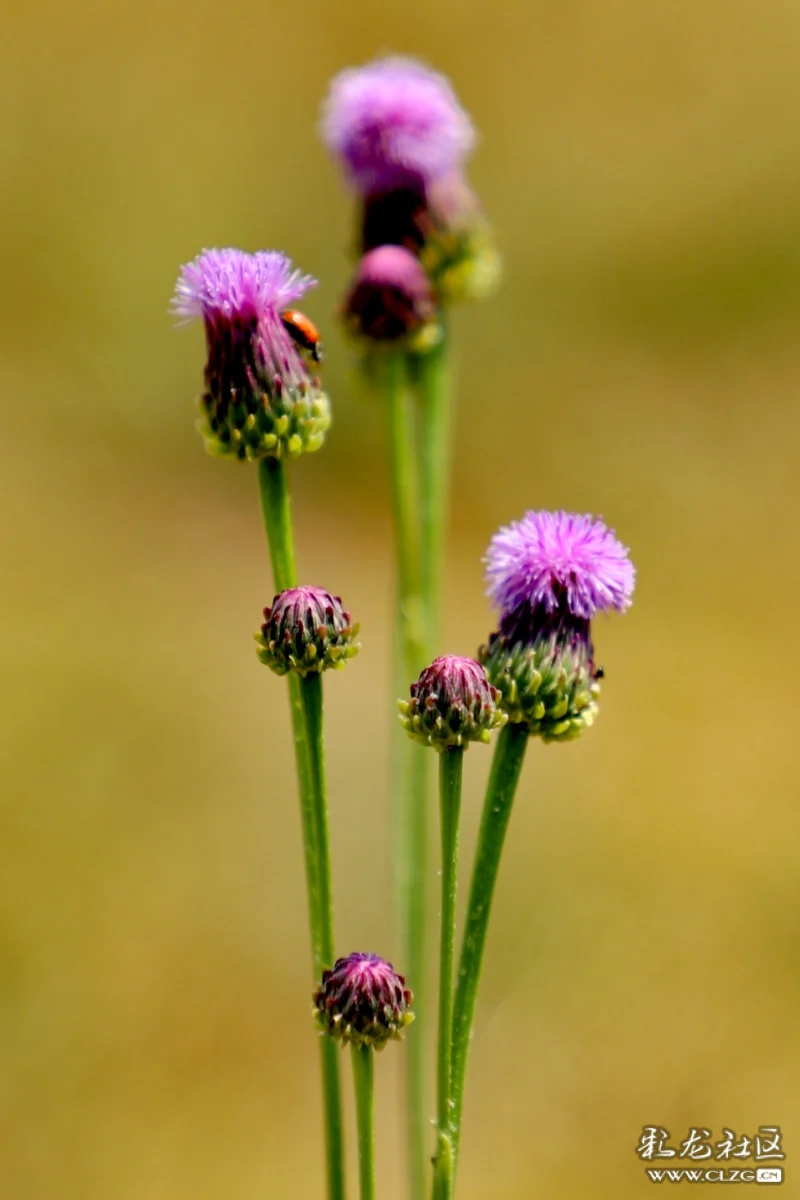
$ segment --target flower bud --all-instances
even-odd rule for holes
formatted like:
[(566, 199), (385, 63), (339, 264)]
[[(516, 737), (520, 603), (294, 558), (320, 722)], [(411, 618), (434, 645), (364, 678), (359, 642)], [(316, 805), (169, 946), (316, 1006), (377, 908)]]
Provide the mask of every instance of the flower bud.
[(390, 963), (374, 954), (354, 953), (337, 960), (332, 969), (324, 971), (320, 985), (313, 996), (313, 1008), (317, 1024), (323, 1033), (338, 1039), (345, 1045), (351, 1043), (381, 1050), (389, 1040), (401, 1040), (403, 1029), (415, 1019), (409, 1009), (414, 997), (405, 984), (404, 977), (396, 973)]
[(286, 590), (275, 597), (271, 607), (264, 609), (264, 623), (256, 636), (259, 660), (281, 676), (291, 671), (302, 676), (344, 666), (346, 661), (357, 653), (360, 647), (355, 641), (359, 626), (352, 623), (350, 613), (343, 608), (341, 599), (320, 588), (306, 586)]
[(382, 245), (366, 253), (360, 261), (343, 307), (343, 314), (349, 329), (358, 335), (376, 342), (392, 343), (419, 333), (425, 326), (435, 322), (435, 310), (430, 282), (426, 272), (413, 253), (399, 245)]
[(411, 700), (399, 702), (401, 724), (412, 738), (426, 745), (432, 745), (438, 750), (466, 746), (472, 741), (489, 742), (491, 730), (505, 723), (506, 715), (496, 707), (499, 697), (497, 689), (490, 683), (482, 666), (472, 659), (455, 656), (444, 656), (436, 659), (410, 687)]

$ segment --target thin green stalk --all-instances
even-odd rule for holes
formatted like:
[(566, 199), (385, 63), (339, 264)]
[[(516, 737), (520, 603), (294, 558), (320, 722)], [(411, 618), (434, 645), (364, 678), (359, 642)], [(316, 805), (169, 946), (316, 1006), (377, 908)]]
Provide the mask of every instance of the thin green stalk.
[(374, 1050), (371, 1046), (358, 1045), (353, 1043), (351, 1047), (356, 1109), (360, 1190), (360, 1200), (374, 1200), (375, 1196), (374, 1110)]
[(452, 1123), (454, 1159), (457, 1163), (467, 1059), (492, 902), (506, 833), (529, 739), (528, 727), (524, 724), (508, 722), (499, 733), (486, 792), (474, 863), (458, 972), (453, 1015), (452, 1054)]
[[(317, 859), (317, 885), (319, 897), (319, 962), (315, 963), (315, 978), (319, 979), (323, 970), (333, 965), (334, 955), (333, 912), (323, 726), (323, 694), (321, 673), (315, 673), (302, 678), (292, 677), (299, 686), (308, 750), (309, 788), (314, 819)], [(343, 1121), (339, 1077), (339, 1059), (336, 1043), (325, 1037), (322, 1042), (324, 1108), (326, 1113), (328, 1149), (328, 1179), (331, 1196), (344, 1197)]]
[(447, 333), (442, 316), (443, 328), (442, 339), (438, 346), (418, 360), (418, 385), (420, 416), (419, 438), (421, 473), (421, 583), (428, 645), (426, 659), (432, 658), (437, 644), (447, 516), (450, 473), (452, 413)]
[(330, 856), (323, 728), (323, 704), (322, 677), (320, 673), (313, 673), (298, 679), (308, 745), (309, 782), (314, 815), (317, 857), (318, 887), (320, 910), (320, 963), (315, 965), (322, 969), (332, 966), (334, 957), (333, 920)]
[(455, 951), (456, 911), (459, 840), (459, 823), (464, 747), (454, 747), (442, 751), (439, 757), (439, 775), (442, 867), (441, 874), (441, 913), (437, 1079), (437, 1147), (435, 1160), (433, 1194), (434, 1200), (450, 1200), (453, 1188), (452, 1113), (452, 1070), (451, 1061), (453, 1006), (453, 978)]
[(282, 459), (265, 458), (259, 462), (258, 473), (261, 507), (267, 535), (275, 590), (279, 592), (296, 585), (296, 570), (290, 500), (285, 464)]
[[(418, 666), (428, 665), (437, 653), (441, 587), (445, 555), (444, 551), (450, 472), (451, 409), (446, 330), (442, 313), (442, 340), (436, 348), (416, 360), (417, 436), (420, 481), (419, 486), (419, 570), (422, 626), (425, 632)], [(426, 901), (424, 882), (428, 859), (428, 831), (427, 814), (430, 802), (430, 776), (426, 774), (429, 762), (426, 757), (416, 765), (422, 777), (418, 785), (419, 806), (416, 812), (413, 847), (421, 881), (414, 914), (421, 927), (416, 935), (418, 939), (419, 967), (424, 967)], [(424, 1172), (428, 1163), (420, 1158), (416, 1187), (411, 1200), (420, 1200), (425, 1186)], [(419, 1056), (419, 1074), (423, 1072), (424, 1041), (420, 1036), (415, 1041), (415, 1054)], [(445, 1154), (440, 1140), (436, 1154), (436, 1162), (443, 1166)], [(419, 1134), (423, 1156), (427, 1131), (422, 1124)], [(424, 1077), (419, 1082), (420, 1095), (424, 1099)]]
[[(393, 512), (396, 535), (397, 595), (395, 650), (395, 677), (402, 697), (425, 664), (425, 618), (420, 592), (420, 553), (417, 465), (415, 443), (415, 416), (404, 355), (393, 355), (384, 360), (383, 384), (388, 417)], [(404, 970), (414, 987), (418, 1019), (423, 1022), (426, 970), (427, 825), (430, 774), (428, 754), (404, 735), (398, 724), (395, 745), (395, 790), (398, 904)], [(428, 1157), (427, 1139), (425, 1038), (419, 1035), (408, 1042), (407, 1071), (408, 1146), (412, 1200), (423, 1200)]]
[[(322, 696), (319, 675), (316, 686), (290, 673), (288, 679), (296, 764), (298, 778), (314, 977), (318, 981), (323, 971), (333, 963), (333, 928), (324, 772), (324, 746), (322, 738)], [(259, 488), (276, 592), (297, 585), (289, 492), (283, 460), (264, 459), (259, 464)], [(319, 1038), (325, 1123), (327, 1190), (328, 1200), (345, 1200), (345, 1173), (342, 1108), (337, 1047), (329, 1038)]]

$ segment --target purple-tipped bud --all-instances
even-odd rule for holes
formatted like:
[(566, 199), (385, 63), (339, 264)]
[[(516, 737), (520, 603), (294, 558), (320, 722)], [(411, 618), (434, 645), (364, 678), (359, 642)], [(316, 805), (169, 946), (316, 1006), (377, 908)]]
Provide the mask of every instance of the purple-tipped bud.
[(337, 960), (333, 968), (323, 972), (321, 983), (313, 997), (315, 1018), (321, 1031), (345, 1044), (351, 1043), (381, 1050), (389, 1040), (401, 1040), (403, 1029), (415, 1019), (409, 1010), (413, 1000), (412, 992), (406, 987), (404, 977), (396, 973), (390, 963), (374, 954), (354, 953)]
[(348, 326), (356, 333), (373, 341), (392, 343), (415, 334), (436, 318), (430, 281), (418, 259), (409, 250), (397, 245), (382, 245), (364, 255), (359, 263), (343, 310)]
[(323, 108), (322, 136), (331, 153), (340, 160), (354, 188), (364, 196), (406, 188), (425, 187), (462, 166), (475, 141), (473, 126), (447, 79), (412, 58), (385, 57), (361, 67), (344, 70), (333, 79)]
[(468, 745), (472, 741), (489, 742), (492, 729), (504, 724), (507, 718), (498, 707), (499, 693), (489, 681), (483, 667), (472, 659), (456, 656), (441, 656), (421, 672), (418, 680), (410, 686), (411, 700), (399, 702), (401, 723), (410, 736), (422, 743), (441, 750)]
[(250, 254), (237, 249), (207, 250), (181, 269), (171, 307), (174, 314), (187, 319), (201, 317), (204, 323), (208, 354), (199, 426), (210, 453), (247, 460), (312, 452), (321, 446), (330, 421), (330, 404), (316, 377), (312, 376), (293, 330), (299, 327), (284, 320), (281, 314), (317, 283), (312, 277), (300, 275), (285, 255), (271, 250)]
[(546, 740), (573, 738), (594, 721), (602, 671), (595, 666), (590, 621), (597, 612), (614, 609), (623, 612), (631, 605), (636, 573), (625, 548), (601, 521), (564, 512), (528, 512), (520, 521), (501, 529), (492, 539), (485, 560), (489, 594), (500, 610), (499, 628), (478, 652), (490, 679), (502, 691), (502, 704), (511, 721), (523, 723)]
[(299, 587), (286, 590), (276, 596), (271, 607), (264, 609), (264, 624), (256, 636), (259, 660), (280, 676), (292, 672), (302, 676), (344, 666), (347, 660), (357, 654), (360, 647), (355, 641), (359, 626), (352, 623), (350, 613), (344, 609), (341, 599), (320, 588), (312, 587)]

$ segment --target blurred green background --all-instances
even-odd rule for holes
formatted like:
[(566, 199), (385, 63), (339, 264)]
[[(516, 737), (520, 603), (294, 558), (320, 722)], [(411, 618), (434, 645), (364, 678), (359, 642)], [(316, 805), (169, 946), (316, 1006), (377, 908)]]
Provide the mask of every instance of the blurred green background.
[[(299, 831), (283, 685), (259, 667), (250, 638), (272, 593), (252, 470), (207, 458), (193, 426), (203, 360), (201, 328), (174, 329), (166, 309), (179, 265), (205, 246), (281, 247), (322, 281), (307, 308), (324, 332), (335, 425), (325, 450), (292, 470), (302, 577), (341, 593), (362, 625), (362, 656), (326, 683), (339, 947), (397, 954), (391, 914), (389, 787), (391, 543), (381, 410), (362, 395), (331, 313), (347, 279), (352, 206), (314, 131), (330, 75), (386, 49), (418, 54), (449, 74), (483, 135), (471, 169), (506, 258), (506, 282), (496, 300), (457, 313), (458, 421), (443, 651), (472, 653), (491, 627), (478, 560), (494, 528), (536, 505), (600, 513), (632, 549), (640, 579), (631, 614), (598, 625), (596, 643), (607, 674), (598, 726), (574, 746), (532, 746), (501, 876), (472, 1060), (461, 1186), (463, 1200), (650, 1196), (635, 1148), (643, 1123), (661, 1122), (680, 1140), (691, 1124), (752, 1134), (761, 1122), (783, 1125), (790, 1195), (800, 1176), (796, 628), (800, 343), (800, 9), (788, 0), (649, 0), (322, 4), (44, 3), (6, 11), (0, 80), (0, 375), (3, 397), (2, 836), (0, 840), (0, 1195), (5, 1200), (239, 1200), (321, 1196), (320, 1123)], [(400, 1197), (400, 1047), (380, 1059), (379, 1150), (384, 1200)], [(467, 758), (465, 857), (471, 847), (490, 754), (475, 748)]]

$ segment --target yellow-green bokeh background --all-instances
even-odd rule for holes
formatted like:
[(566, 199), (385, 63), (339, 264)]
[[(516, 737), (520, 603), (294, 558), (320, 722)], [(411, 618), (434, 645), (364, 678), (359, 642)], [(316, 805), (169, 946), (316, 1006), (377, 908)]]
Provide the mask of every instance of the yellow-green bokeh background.
[[(362, 623), (363, 654), (326, 683), (339, 946), (393, 953), (389, 803), (391, 540), (380, 409), (361, 397), (331, 312), (346, 280), (350, 204), (314, 133), (319, 101), (331, 73), (386, 48), (419, 54), (449, 73), (483, 135), (471, 169), (506, 257), (506, 281), (497, 299), (457, 314), (458, 422), (443, 650), (471, 653), (490, 628), (478, 561), (492, 529), (535, 505), (601, 513), (632, 549), (640, 577), (631, 614), (599, 624), (596, 643), (607, 672), (599, 724), (575, 746), (532, 747), (500, 881), (474, 1046), (461, 1184), (462, 1200), (615, 1200), (652, 1194), (633, 1150), (643, 1123), (662, 1122), (679, 1138), (691, 1123), (752, 1133), (761, 1122), (783, 1124), (790, 1195), (800, 1176), (798, 1089), (797, 537), (800, 352), (800, 10), (789, 0), (593, 0), (380, 4), (45, 1), (6, 12), (0, 79), (0, 375), (3, 403), (2, 835), (0, 849), (0, 1193), (4, 1200), (255, 1200), (321, 1196), (320, 1134), (299, 834), (283, 686), (258, 665), (250, 638), (271, 588), (252, 470), (208, 459), (192, 426), (202, 367), (201, 329), (174, 330), (165, 311), (178, 266), (205, 245), (280, 246), (322, 281), (307, 308), (324, 329), (336, 422), (325, 450), (292, 470), (302, 577), (340, 592)], [(384, 1200), (400, 1197), (399, 1047), (380, 1059), (379, 1153)], [(467, 758), (465, 854), (469, 854), (490, 754), (475, 748)]]

